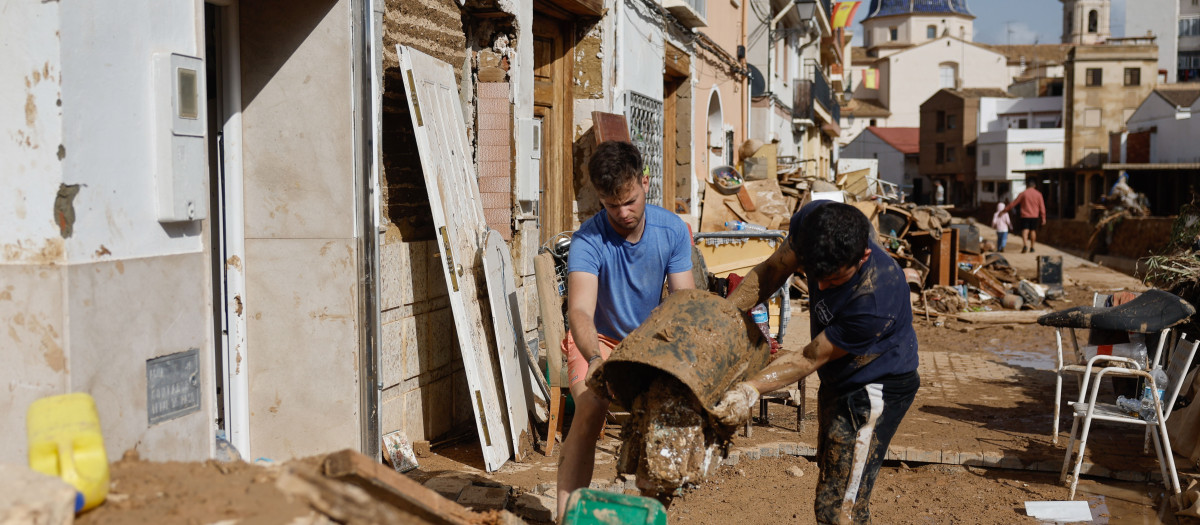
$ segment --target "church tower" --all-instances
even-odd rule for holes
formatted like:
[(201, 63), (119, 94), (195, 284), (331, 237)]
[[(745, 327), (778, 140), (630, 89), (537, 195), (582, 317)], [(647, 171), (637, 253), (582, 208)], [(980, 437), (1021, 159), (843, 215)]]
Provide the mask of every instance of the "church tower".
[(1060, 0), (1063, 5), (1063, 20), (1062, 43), (1067, 44), (1077, 44), (1088, 45), (1103, 42), (1111, 36), (1110, 29), (1110, 0)]
[(966, 0), (871, 0), (867, 18), (863, 20), (864, 34), (864, 46), (872, 56), (879, 56), (946, 36), (950, 36), (967, 41), (973, 41), (973, 16), (968, 9)]

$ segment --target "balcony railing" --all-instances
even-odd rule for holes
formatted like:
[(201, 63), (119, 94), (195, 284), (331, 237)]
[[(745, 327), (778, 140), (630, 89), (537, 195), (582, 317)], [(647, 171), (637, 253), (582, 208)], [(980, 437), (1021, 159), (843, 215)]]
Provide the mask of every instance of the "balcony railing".
[(818, 64), (811, 64), (812, 71), (813, 85), (812, 90), (813, 98), (824, 107), (827, 112), (832, 112), (832, 108), (837, 105), (833, 100), (831, 85)]
[(794, 81), (795, 88), (793, 92), (793, 119), (816, 121), (816, 106), (821, 106), (830, 117), (833, 123), (838, 123), (840, 119), (840, 106), (834, 98), (830, 84), (818, 65), (811, 64), (812, 79), (798, 79)]

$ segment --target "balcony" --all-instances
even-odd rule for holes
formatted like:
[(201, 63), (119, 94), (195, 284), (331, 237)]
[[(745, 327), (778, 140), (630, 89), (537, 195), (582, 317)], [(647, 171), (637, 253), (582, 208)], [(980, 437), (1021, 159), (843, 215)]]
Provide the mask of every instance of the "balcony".
[(706, 12), (707, 0), (663, 0), (662, 4), (676, 19), (689, 28), (707, 27)]
[(811, 79), (795, 79), (795, 84), (793, 104), (793, 120), (815, 122), (818, 118), (826, 122), (837, 123), (840, 117), (840, 107), (833, 97), (833, 92), (825, 75), (817, 64), (810, 64)]

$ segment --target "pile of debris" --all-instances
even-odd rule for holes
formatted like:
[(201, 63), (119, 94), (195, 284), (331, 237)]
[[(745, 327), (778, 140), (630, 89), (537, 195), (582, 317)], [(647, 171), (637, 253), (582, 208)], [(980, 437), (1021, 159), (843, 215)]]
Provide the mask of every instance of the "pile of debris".
[[(999, 315), (1002, 310), (1040, 310), (1046, 301), (1063, 296), (1062, 257), (1039, 256), (1037, 283), (1021, 278), (1003, 256), (992, 252), (996, 246), (984, 239), (973, 219), (952, 218), (947, 206), (921, 206), (903, 201), (905, 197), (894, 184), (878, 179), (875, 159), (844, 159), (839, 162), (839, 174), (830, 182), (782, 156), (768, 163), (762, 159), (775, 154), (774, 145), (746, 144), (742, 149), (744, 182), (736, 193), (709, 183), (698, 230), (702, 234), (733, 231), (748, 234), (785, 229), (792, 214), (808, 202), (825, 199), (849, 203), (864, 212), (878, 234), (878, 243), (903, 267), (911, 289), (915, 311), (928, 315), (966, 315), (964, 319), (982, 320), (990, 316), (1001, 322), (1030, 322), (1037, 317), (1033, 312), (1021, 316)], [(803, 279), (793, 279), (793, 285), (802, 296), (808, 294)], [(751, 260), (723, 266), (749, 268)]]

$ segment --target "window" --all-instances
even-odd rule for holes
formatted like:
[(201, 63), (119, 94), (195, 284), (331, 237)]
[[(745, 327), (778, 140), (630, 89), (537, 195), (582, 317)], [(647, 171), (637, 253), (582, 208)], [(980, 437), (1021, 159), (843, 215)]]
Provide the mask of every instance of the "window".
[(1028, 127), (1028, 120), (1025, 118), (1021, 118), (1017, 120), (1017, 126), (1015, 126), (1019, 129), (1027, 129)]
[(937, 34), (937, 28), (933, 25), (929, 25), (926, 29), (926, 34), (928, 39), (932, 39), (936, 38)]
[(966, 154), (968, 158), (973, 158), (976, 154), (976, 148), (974, 145), (970, 145), (966, 147)]
[(1087, 68), (1085, 72), (1085, 86), (1102, 86), (1102, 68)]
[(1140, 86), (1140, 68), (1124, 68), (1124, 86)]
[(1101, 125), (1102, 115), (1102, 110), (1099, 108), (1085, 108), (1084, 112), (1083, 127), (1098, 127)]
[(1196, 36), (1200, 35), (1200, 17), (1191, 16), (1179, 19), (1179, 37), (1192, 36)]
[(992, 181), (985, 181), (981, 183), (982, 185), (982, 193), (994, 193), (995, 189), (996, 183)]
[(946, 115), (945, 111), (940, 110), (936, 112), (936, 130), (939, 132), (946, 130)]
[(1043, 129), (1053, 129), (1059, 127), (1056, 119), (1046, 119), (1038, 122), (1037, 127)]
[(869, 124), (871, 127), (877, 126), (877, 119), (870, 119)]
[(946, 162), (956, 162), (956, 148), (952, 146), (946, 148), (945, 157), (946, 155)]
[(947, 129), (951, 129), (952, 130), (957, 128), (957, 115), (950, 114), (946, 116), (946, 125)]
[(1026, 166), (1039, 166), (1044, 164), (1044, 150), (1025, 150), (1023, 153)]
[(1098, 17), (1098, 12), (1095, 10), (1090, 10), (1088, 16), (1088, 33), (1097, 33), (1098, 29), (1099, 22)]
[(945, 147), (944, 143), (937, 143), (935, 147), (935, 164), (941, 164), (945, 162)]
[(897, 41), (898, 39), (898, 27), (893, 26), (889, 28), (889, 40), (892, 41)]
[(939, 84), (940, 88), (945, 88), (952, 89), (956, 87), (957, 65), (953, 63), (944, 63), (939, 66)]
[(990, 166), (990, 150), (985, 149), (981, 153), (981, 166)]

